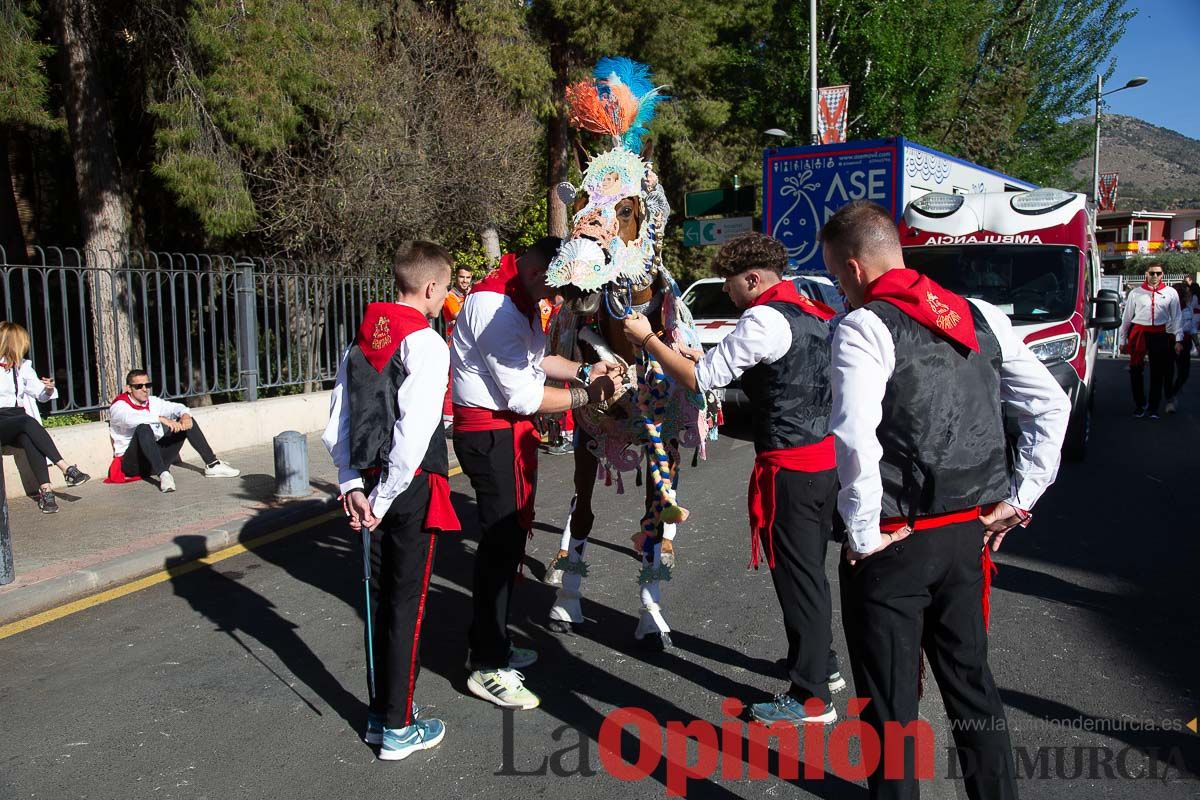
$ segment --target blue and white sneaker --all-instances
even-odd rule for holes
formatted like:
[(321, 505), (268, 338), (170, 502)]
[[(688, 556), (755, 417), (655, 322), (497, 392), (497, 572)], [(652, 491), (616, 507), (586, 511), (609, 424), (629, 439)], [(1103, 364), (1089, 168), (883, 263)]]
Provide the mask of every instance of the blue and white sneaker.
[[(367, 728), (363, 738), (364, 742), (371, 745), (379, 745), (382, 743), (385, 726), (385, 719), (381, 716), (369, 712), (367, 720)], [(415, 722), (419, 718), (422, 708), (413, 701), (412, 708), (412, 718)]]
[(431, 719), (417, 721), (410, 725), (402, 728), (385, 728), (379, 753), (379, 760), (394, 761), (402, 760), (416, 752), (436, 747), (445, 736), (445, 725), (441, 720)]
[(520, 670), (532, 665), (538, 660), (538, 655), (537, 651), (531, 649), (516, 647), (515, 646), (510, 649), (508, 668), (512, 670)]
[(793, 724), (830, 724), (836, 721), (837, 714), (832, 702), (826, 705), (822, 713), (814, 715), (807, 715), (803, 704), (787, 693), (776, 695), (771, 702), (752, 704), (751, 709), (752, 718), (767, 725), (776, 722), (785, 722)]

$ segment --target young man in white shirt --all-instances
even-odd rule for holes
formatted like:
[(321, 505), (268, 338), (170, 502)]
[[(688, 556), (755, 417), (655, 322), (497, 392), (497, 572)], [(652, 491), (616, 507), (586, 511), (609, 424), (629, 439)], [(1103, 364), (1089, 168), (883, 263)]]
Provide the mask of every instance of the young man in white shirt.
[(438, 534), (462, 528), (450, 503), (446, 438), (441, 422), (441, 405), (448, 381), (449, 357), (445, 342), (428, 321), (439, 312), (446, 297), (452, 260), (445, 248), (430, 242), (414, 241), (399, 249), (393, 265), (398, 301), (370, 303), (355, 340), (340, 364), (331, 400), (330, 420), (322, 438), (337, 468), (344, 505), (352, 528), (361, 531), (370, 556), (372, 670), (369, 674), (370, 701), (365, 742), (380, 745), (380, 760), (400, 760), (441, 743), (446, 732), (442, 720), (418, 718), (413, 694), (420, 669), (419, 642)]
[[(969, 798), (1017, 798), (1016, 774), (1002, 703), (987, 662), (988, 587), (993, 566), (990, 556), (1011, 528), (1029, 523), (1029, 511), (1056, 476), (1069, 415), (1069, 401), (1055, 380), (1015, 333), (1007, 317), (993, 305), (960, 297), (904, 266), (898, 233), (890, 212), (868, 201), (855, 201), (832, 216), (821, 231), (825, 264), (855, 309), (839, 325), (832, 340), (833, 431), (841, 486), (838, 503), (850, 539), (840, 567), (843, 618), (858, 695), (869, 699), (861, 718), (882, 737), (917, 720), (922, 648), (937, 681), (949, 716)], [(906, 798), (917, 796), (914, 754), (910, 748), (898, 777), (893, 763), (867, 777), (871, 798)], [(1001, 402), (1015, 412), (1021, 430), (1009, 469)]]
[[(1135, 417), (1142, 418), (1148, 413), (1152, 420), (1159, 419), (1159, 404), (1165, 393), (1167, 413), (1174, 413), (1173, 390), (1174, 358), (1183, 350), (1179, 295), (1164, 282), (1164, 265), (1153, 261), (1146, 268), (1144, 283), (1131, 289), (1126, 299), (1119, 336), (1122, 352), (1129, 353), (1131, 386), (1135, 405)], [(1147, 358), (1150, 363), (1150, 386), (1148, 407), (1144, 384), (1144, 365)]]
[(504, 708), (533, 709), (541, 700), (524, 686), (524, 676), (518, 670), (537, 661), (534, 650), (512, 647), (507, 625), (513, 585), (533, 523), (539, 437), (532, 421), (535, 414), (570, 410), (611, 397), (615, 387), (610, 377), (616, 366), (603, 361), (590, 366), (588, 388), (576, 382), (567, 389), (545, 385), (547, 380), (569, 382), (584, 373), (583, 365), (555, 355), (545, 356), (546, 338), (541, 327), (538, 300), (552, 296), (553, 290), (546, 285), (546, 271), (560, 240), (549, 236), (532, 245), (522, 256), (506, 255), (498, 267), (471, 290), (458, 317), (451, 343), (455, 453), (474, 490), (479, 514), (480, 540), (475, 559), (473, 590), (474, 613), (469, 633), (468, 667), (472, 671), (467, 683), (470, 692)]
[(108, 482), (120, 482), (138, 477), (152, 477), (158, 480), (160, 492), (173, 492), (177, 488), (169, 467), (177, 460), (184, 443), (190, 444), (204, 461), (206, 477), (237, 477), (241, 473), (216, 457), (197, 423), (191, 416), (186, 406), (152, 395), (153, 384), (146, 370), (134, 369), (127, 373), (125, 392), (115, 398), (110, 407), (110, 431), (114, 452)]

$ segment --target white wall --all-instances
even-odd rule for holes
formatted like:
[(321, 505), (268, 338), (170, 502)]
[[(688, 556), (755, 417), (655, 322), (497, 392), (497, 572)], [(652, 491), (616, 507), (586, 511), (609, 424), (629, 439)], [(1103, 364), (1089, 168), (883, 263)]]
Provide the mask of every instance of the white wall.
[[(220, 456), (233, 450), (267, 444), (280, 432), (291, 430), (308, 433), (324, 429), (328, 419), (329, 391), (191, 409), (190, 413), (199, 424), (215, 453)], [(113, 455), (106, 422), (96, 422), (48, 430), (67, 464), (75, 464), (97, 482), (106, 477)], [(37, 489), (23, 456), (8, 455), (13, 451), (6, 447), (3, 461), (5, 492), (8, 497), (19, 497)], [(61, 472), (55, 467), (50, 467), (50, 478), (56, 488), (65, 486)], [(189, 463), (198, 463), (199, 459), (191, 448), (185, 446), (181, 457)]]

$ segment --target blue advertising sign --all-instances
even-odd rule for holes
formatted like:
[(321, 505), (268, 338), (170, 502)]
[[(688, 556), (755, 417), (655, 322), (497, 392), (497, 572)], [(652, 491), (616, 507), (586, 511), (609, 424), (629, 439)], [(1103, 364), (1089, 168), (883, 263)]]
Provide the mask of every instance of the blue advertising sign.
[(900, 213), (897, 203), (900, 193), (898, 166), (902, 140), (893, 139), (767, 150), (763, 159), (763, 231), (782, 242), (787, 249), (791, 268), (807, 271), (824, 271), (824, 265), (817, 236), (821, 227), (836, 211), (853, 200), (868, 199), (888, 208), (895, 217)]

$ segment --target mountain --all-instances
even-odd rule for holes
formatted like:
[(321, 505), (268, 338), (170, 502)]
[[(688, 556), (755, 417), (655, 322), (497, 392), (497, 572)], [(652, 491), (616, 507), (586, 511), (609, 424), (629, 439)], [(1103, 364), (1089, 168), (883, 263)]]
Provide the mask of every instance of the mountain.
[[(1200, 141), (1133, 117), (1117, 115), (1107, 115), (1101, 118), (1101, 172), (1119, 172), (1117, 207), (1122, 210), (1163, 210), (1200, 207)], [(1093, 158), (1091, 152), (1072, 167), (1072, 174), (1079, 182), (1079, 187), (1090, 187), (1093, 167)], [(1092, 129), (1092, 117), (1075, 121)]]

